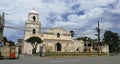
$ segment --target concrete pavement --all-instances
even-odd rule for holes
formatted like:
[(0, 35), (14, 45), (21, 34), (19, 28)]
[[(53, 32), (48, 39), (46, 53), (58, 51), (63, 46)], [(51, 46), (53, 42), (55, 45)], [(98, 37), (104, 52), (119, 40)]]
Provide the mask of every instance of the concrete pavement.
[(104, 56), (90, 57), (65, 57), (51, 58), (44, 57), (30, 56), (21, 56), (21, 58), (20, 59), (12, 60), (0, 60), (0, 64), (119, 64), (120, 62), (120, 55), (118, 56)]

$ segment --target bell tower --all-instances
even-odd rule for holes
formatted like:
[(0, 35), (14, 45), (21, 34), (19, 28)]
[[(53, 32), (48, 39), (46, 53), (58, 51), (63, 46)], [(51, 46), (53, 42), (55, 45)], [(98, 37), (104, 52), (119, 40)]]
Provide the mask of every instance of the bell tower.
[(33, 10), (29, 12), (28, 15), (28, 19), (25, 23), (25, 27), (24, 40), (25, 40), (32, 36), (38, 36), (38, 38), (41, 31), (40, 28), (41, 30), (41, 24), (39, 20), (39, 14), (34, 10), (36, 9), (31, 9)]
[(34, 22), (40, 21), (39, 20), (39, 15), (35, 10), (34, 8), (31, 12), (30, 10), (30, 13), (28, 15), (28, 20)]

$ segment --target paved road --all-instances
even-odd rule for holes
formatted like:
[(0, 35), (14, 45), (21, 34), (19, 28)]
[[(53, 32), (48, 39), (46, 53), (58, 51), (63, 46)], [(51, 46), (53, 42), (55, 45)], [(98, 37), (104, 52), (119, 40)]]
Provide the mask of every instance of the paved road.
[(92, 57), (81, 57), (77, 58), (79, 57), (75, 58), (76, 57), (72, 58), (67, 58), (63, 57), (65, 58), (59, 58), (61, 57), (57, 58), (44, 58), (40, 57), (26, 56), (19, 58), (21, 59), (15, 60), (0, 60), (0, 64), (120, 64), (120, 55), (118, 56), (106, 56)]

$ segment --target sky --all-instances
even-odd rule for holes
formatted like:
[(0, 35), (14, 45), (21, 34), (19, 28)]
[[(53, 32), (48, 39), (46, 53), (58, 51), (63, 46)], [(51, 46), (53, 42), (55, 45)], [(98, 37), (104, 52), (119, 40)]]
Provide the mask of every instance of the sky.
[[(97, 27), (97, 23), (98, 21), (100, 22), (101, 36), (102, 37), (104, 32), (107, 30), (109, 30), (117, 33), (120, 35), (120, 0), (0, 0), (0, 13), (4, 12), (6, 13), (5, 18), (5, 25), (8, 26), (14, 26), (20, 28), (24, 28), (25, 21), (28, 19), (28, 14), (34, 7), (36, 11), (37, 11), (39, 15), (39, 19), (41, 23), (42, 27), (51, 27), (49, 28), (57, 27), (61, 27), (67, 30), (68, 31), (73, 30), (75, 33), (75, 37), (83, 37), (85, 36), (96, 39), (98, 37), (94, 35), (97, 33), (95, 29)], [(24, 31), (22, 30), (18, 30), (7, 28), (5, 28), (4, 31), (4, 36), (5, 36), (10, 40), (18, 41), (16, 40), (24, 37)], [(44, 29), (43, 31), (45, 31)]]

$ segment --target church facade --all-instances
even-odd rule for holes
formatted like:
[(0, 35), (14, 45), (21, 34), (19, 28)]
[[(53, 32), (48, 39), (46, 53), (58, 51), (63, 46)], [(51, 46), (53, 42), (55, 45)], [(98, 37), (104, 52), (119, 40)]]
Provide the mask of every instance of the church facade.
[[(43, 51), (44, 49), (44, 52), (83, 52), (84, 48), (84, 42), (82, 40), (76, 41), (78, 40), (73, 40), (70, 32), (68, 32), (64, 29), (59, 27), (55, 27), (50, 29), (45, 30), (47, 31), (41, 32), (41, 25), (42, 25), (40, 21), (39, 20), (39, 15), (34, 9), (28, 13), (28, 18), (26, 22), (25, 21), (25, 25), (24, 40), (25, 40), (33, 36), (36, 36), (42, 39), (43, 42), (37, 46), (37, 48), (36, 52), (40, 52), (41, 48), (39, 47), (43, 46), (44, 47)], [(22, 48), (22, 53), (26, 54), (26, 53), (30, 52), (28, 53), (32, 53), (32, 47), (30, 43), (24, 41)]]

